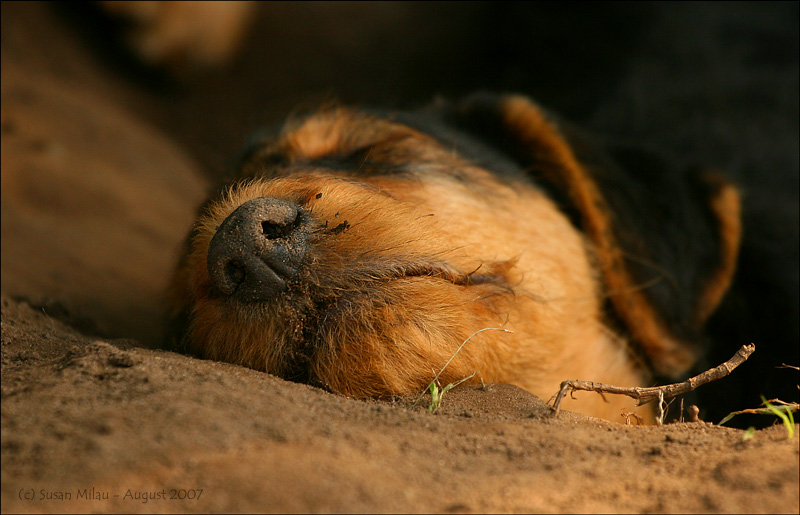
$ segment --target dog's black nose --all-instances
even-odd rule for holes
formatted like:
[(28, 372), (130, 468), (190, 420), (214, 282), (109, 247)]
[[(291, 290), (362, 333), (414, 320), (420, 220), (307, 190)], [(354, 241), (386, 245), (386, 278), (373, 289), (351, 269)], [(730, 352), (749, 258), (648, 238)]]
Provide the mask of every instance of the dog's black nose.
[(243, 302), (254, 302), (266, 300), (287, 289), (287, 281), (298, 273), (306, 252), (306, 234), (302, 228), (300, 208), (293, 202), (279, 198), (261, 197), (245, 202), (223, 221), (210, 243), (207, 258), (208, 271), (215, 287), (221, 294)]

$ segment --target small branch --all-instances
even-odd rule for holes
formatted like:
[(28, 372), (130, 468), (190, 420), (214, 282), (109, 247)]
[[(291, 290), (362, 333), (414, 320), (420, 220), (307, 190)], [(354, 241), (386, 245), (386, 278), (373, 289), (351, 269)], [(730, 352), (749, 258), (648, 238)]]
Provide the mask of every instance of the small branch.
[(742, 346), (732, 358), (720, 365), (704, 372), (683, 382), (654, 387), (622, 387), (587, 381), (567, 380), (562, 382), (552, 408), (556, 415), (560, 412), (560, 404), (567, 393), (577, 390), (592, 391), (599, 393), (608, 393), (628, 396), (637, 400), (638, 406), (657, 400), (659, 401), (659, 415), (657, 419), (659, 425), (663, 422), (664, 400), (690, 392), (703, 385), (729, 375), (732, 371), (747, 359), (755, 350), (755, 344)]

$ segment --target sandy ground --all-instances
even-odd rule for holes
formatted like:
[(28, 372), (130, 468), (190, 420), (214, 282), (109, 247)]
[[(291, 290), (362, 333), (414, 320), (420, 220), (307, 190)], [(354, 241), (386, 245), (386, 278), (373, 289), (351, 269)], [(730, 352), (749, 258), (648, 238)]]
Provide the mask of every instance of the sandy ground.
[[(247, 369), (152, 349), (161, 331), (160, 294), (207, 182), (202, 168), (220, 158), (186, 150), (186, 144), (153, 121), (159, 119), (137, 85), (112, 74), (90, 58), (82, 40), (41, 5), (13, 6), (3, 3), (2, 24), (2, 512), (597, 512), (798, 513), (800, 474), (798, 436), (790, 439), (781, 424), (747, 435), (745, 431), (699, 423), (676, 423), (657, 428), (614, 424), (566, 412), (554, 419), (544, 401), (514, 386), (459, 387), (447, 393), (440, 411), (426, 412), (427, 397), (383, 402), (356, 401)], [(57, 43), (48, 49), (38, 41), (45, 32)]]
[[(516, 387), (501, 384), (450, 390), (441, 409), (433, 415), (404, 398), (393, 403), (355, 401), (242, 368), (139, 347), (134, 340), (92, 340), (25, 304), (2, 298), (3, 380), (3, 441), (2, 496), (4, 512), (167, 511), (210, 512), (725, 512), (792, 513), (798, 506), (798, 437), (788, 441), (784, 427), (765, 428), (744, 442), (744, 431), (697, 423), (670, 424), (660, 428), (629, 427), (566, 413), (554, 419), (542, 400)], [(72, 496), (69, 500), (47, 500), (60, 494)]]

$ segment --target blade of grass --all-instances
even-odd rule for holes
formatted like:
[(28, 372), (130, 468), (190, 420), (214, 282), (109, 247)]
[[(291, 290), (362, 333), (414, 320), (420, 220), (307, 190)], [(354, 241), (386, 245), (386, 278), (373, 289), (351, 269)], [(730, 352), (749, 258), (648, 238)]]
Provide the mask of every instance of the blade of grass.
[(788, 435), (788, 439), (793, 438), (794, 434), (794, 427), (795, 425), (792, 413), (791, 411), (787, 409), (786, 413), (770, 403), (762, 394), (761, 398), (763, 403), (772, 413), (781, 418), (787, 430)]

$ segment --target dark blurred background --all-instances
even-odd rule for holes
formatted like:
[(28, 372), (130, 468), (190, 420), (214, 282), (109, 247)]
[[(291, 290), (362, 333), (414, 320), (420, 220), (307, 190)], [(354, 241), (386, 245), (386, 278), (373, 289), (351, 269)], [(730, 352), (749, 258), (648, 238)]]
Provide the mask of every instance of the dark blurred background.
[[(298, 106), (334, 99), (347, 103), (402, 107), (419, 105), (438, 95), (453, 97), (479, 90), (524, 92), (572, 121), (606, 134), (642, 139), (680, 155), (735, 170), (781, 169), (797, 185), (798, 153), (798, 3), (510, 2), (261, 2), (243, 48), (227, 69), (200, 71), (180, 78), (140, 65), (120, 42), (120, 23), (104, 16), (92, 3), (3, 2), (2, 31), (3, 45), (55, 69), (67, 80), (88, 83), (113, 80), (123, 101), (176, 137), (209, 168), (223, 167), (251, 131), (264, 124), (278, 121)], [(94, 68), (104, 75), (91, 77)]]
[[(423, 104), (437, 96), (456, 97), (478, 90), (525, 93), (566, 118), (605, 137), (628, 140), (651, 146), (688, 163), (708, 164), (726, 172), (741, 184), (746, 202), (745, 235), (755, 243), (742, 257), (742, 264), (765, 272), (746, 288), (730, 296), (728, 316), (713, 320), (719, 335), (730, 341), (707, 361), (712, 366), (730, 357), (731, 350), (751, 339), (736, 328), (742, 319), (770, 329), (756, 335), (764, 345), (791, 349), (786, 360), (797, 366), (798, 330), (798, 185), (799, 169), (798, 2), (740, 2), (645, 3), (641, 2), (489, 2), (315, 2), (261, 3), (241, 51), (226, 68), (177, 74), (143, 65), (120, 42), (121, 22), (109, 18), (92, 3), (2, 2), (2, 34), (4, 67), (8, 61), (117, 101), (178, 141), (212, 176), (230, 166), (247, 135), (261, 126), (278, 122), (295, 109), (331, 100), (371, 106), (407, 107)], [(708, 387), (722, 397), (731, 384)], [(755, 372), (738, 386), (747, 390), (749, 381), (760, 381)]]

